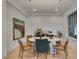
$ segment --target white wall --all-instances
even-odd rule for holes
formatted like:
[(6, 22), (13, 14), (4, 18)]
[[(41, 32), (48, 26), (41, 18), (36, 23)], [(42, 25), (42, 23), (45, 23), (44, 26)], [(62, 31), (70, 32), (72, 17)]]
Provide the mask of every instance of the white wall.
[(47, 16), (39, 15), (41, 16), (30, 16), (28, 17), (27, 26), (27, 34), (33, 34), (34, 32), (37, 28), (41, 28), (46, 31), (52, 31), (54, 33), (52, 34), (56, 34), (59, 29), (62, 33), (63, 31), (63, 21), (62, 16), (49, 16), (45, 15)]
[(9, 52), (16, 48), (18, 45), (18, 44), (17, 40), (13, 40), (13, 17), (14, 17), (21, 20), (25, 21), (25, 37), (26, 35), (26, 16), (24, 16), (24, 14), (12, 5), (8, 2), (7, 3), (7, 19), (6, 23), (8, 23), (6, 25), (7, 29), (6, 27), (7, 32), (6, 30), (7, 35), (7, 39), (6, 37), (7, 43), (7, 51)]
[(7, 37), (6, 34), (6, 0), (2, 0), (2, 7), (3, 5), (2, 10), (2, 58), (6, 57), (7, 55), (7, 43), (6, 40), (7, 42), (6, 37)]

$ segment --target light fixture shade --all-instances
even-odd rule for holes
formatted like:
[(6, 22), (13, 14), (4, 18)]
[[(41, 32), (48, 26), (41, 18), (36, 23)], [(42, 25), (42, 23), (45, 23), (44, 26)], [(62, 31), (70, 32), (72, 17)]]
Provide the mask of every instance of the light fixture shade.
[(38, 10), (34, 8), (33, 11), (37, 11)]
[(27, 0), (30, 1), (32, 0)]
[(63, 0), (58, 0), (61, 1)]

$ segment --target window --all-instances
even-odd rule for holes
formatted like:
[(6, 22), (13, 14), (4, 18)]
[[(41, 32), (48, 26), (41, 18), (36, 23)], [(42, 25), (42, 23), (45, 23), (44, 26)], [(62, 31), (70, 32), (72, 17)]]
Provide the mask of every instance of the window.
[(73, 38), (76, 38), (77, 40), (77, 11), (73, 13), (68, 16), (68, 35)]

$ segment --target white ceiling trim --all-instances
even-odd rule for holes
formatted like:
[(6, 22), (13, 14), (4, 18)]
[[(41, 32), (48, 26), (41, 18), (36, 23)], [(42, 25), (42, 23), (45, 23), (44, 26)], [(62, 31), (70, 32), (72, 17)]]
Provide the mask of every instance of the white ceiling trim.
[(45, 16), (43, 15), (48, 16), (62, 16), (59, 14), (29, 14), (29, 16), (33, 16), (31, 15), (35, 16), (38, 15), (39, 16), (43, 16), (41, 15)]

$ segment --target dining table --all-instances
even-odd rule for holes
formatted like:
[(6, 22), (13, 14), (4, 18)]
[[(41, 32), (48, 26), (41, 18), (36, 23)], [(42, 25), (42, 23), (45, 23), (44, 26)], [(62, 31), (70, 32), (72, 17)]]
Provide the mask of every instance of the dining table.
[[(56, 42), (56, 41), (60, 41), (62, 39), (55, 37), (52, 38), (48, 37), (42, 37), (41, 39), (48, 39), (49, 42), (52, 40)], [(27, 39), (31, 42), (35, 42), (36, 39), (40, 39), (41, 38), (39, 37), (34, 37)]]

